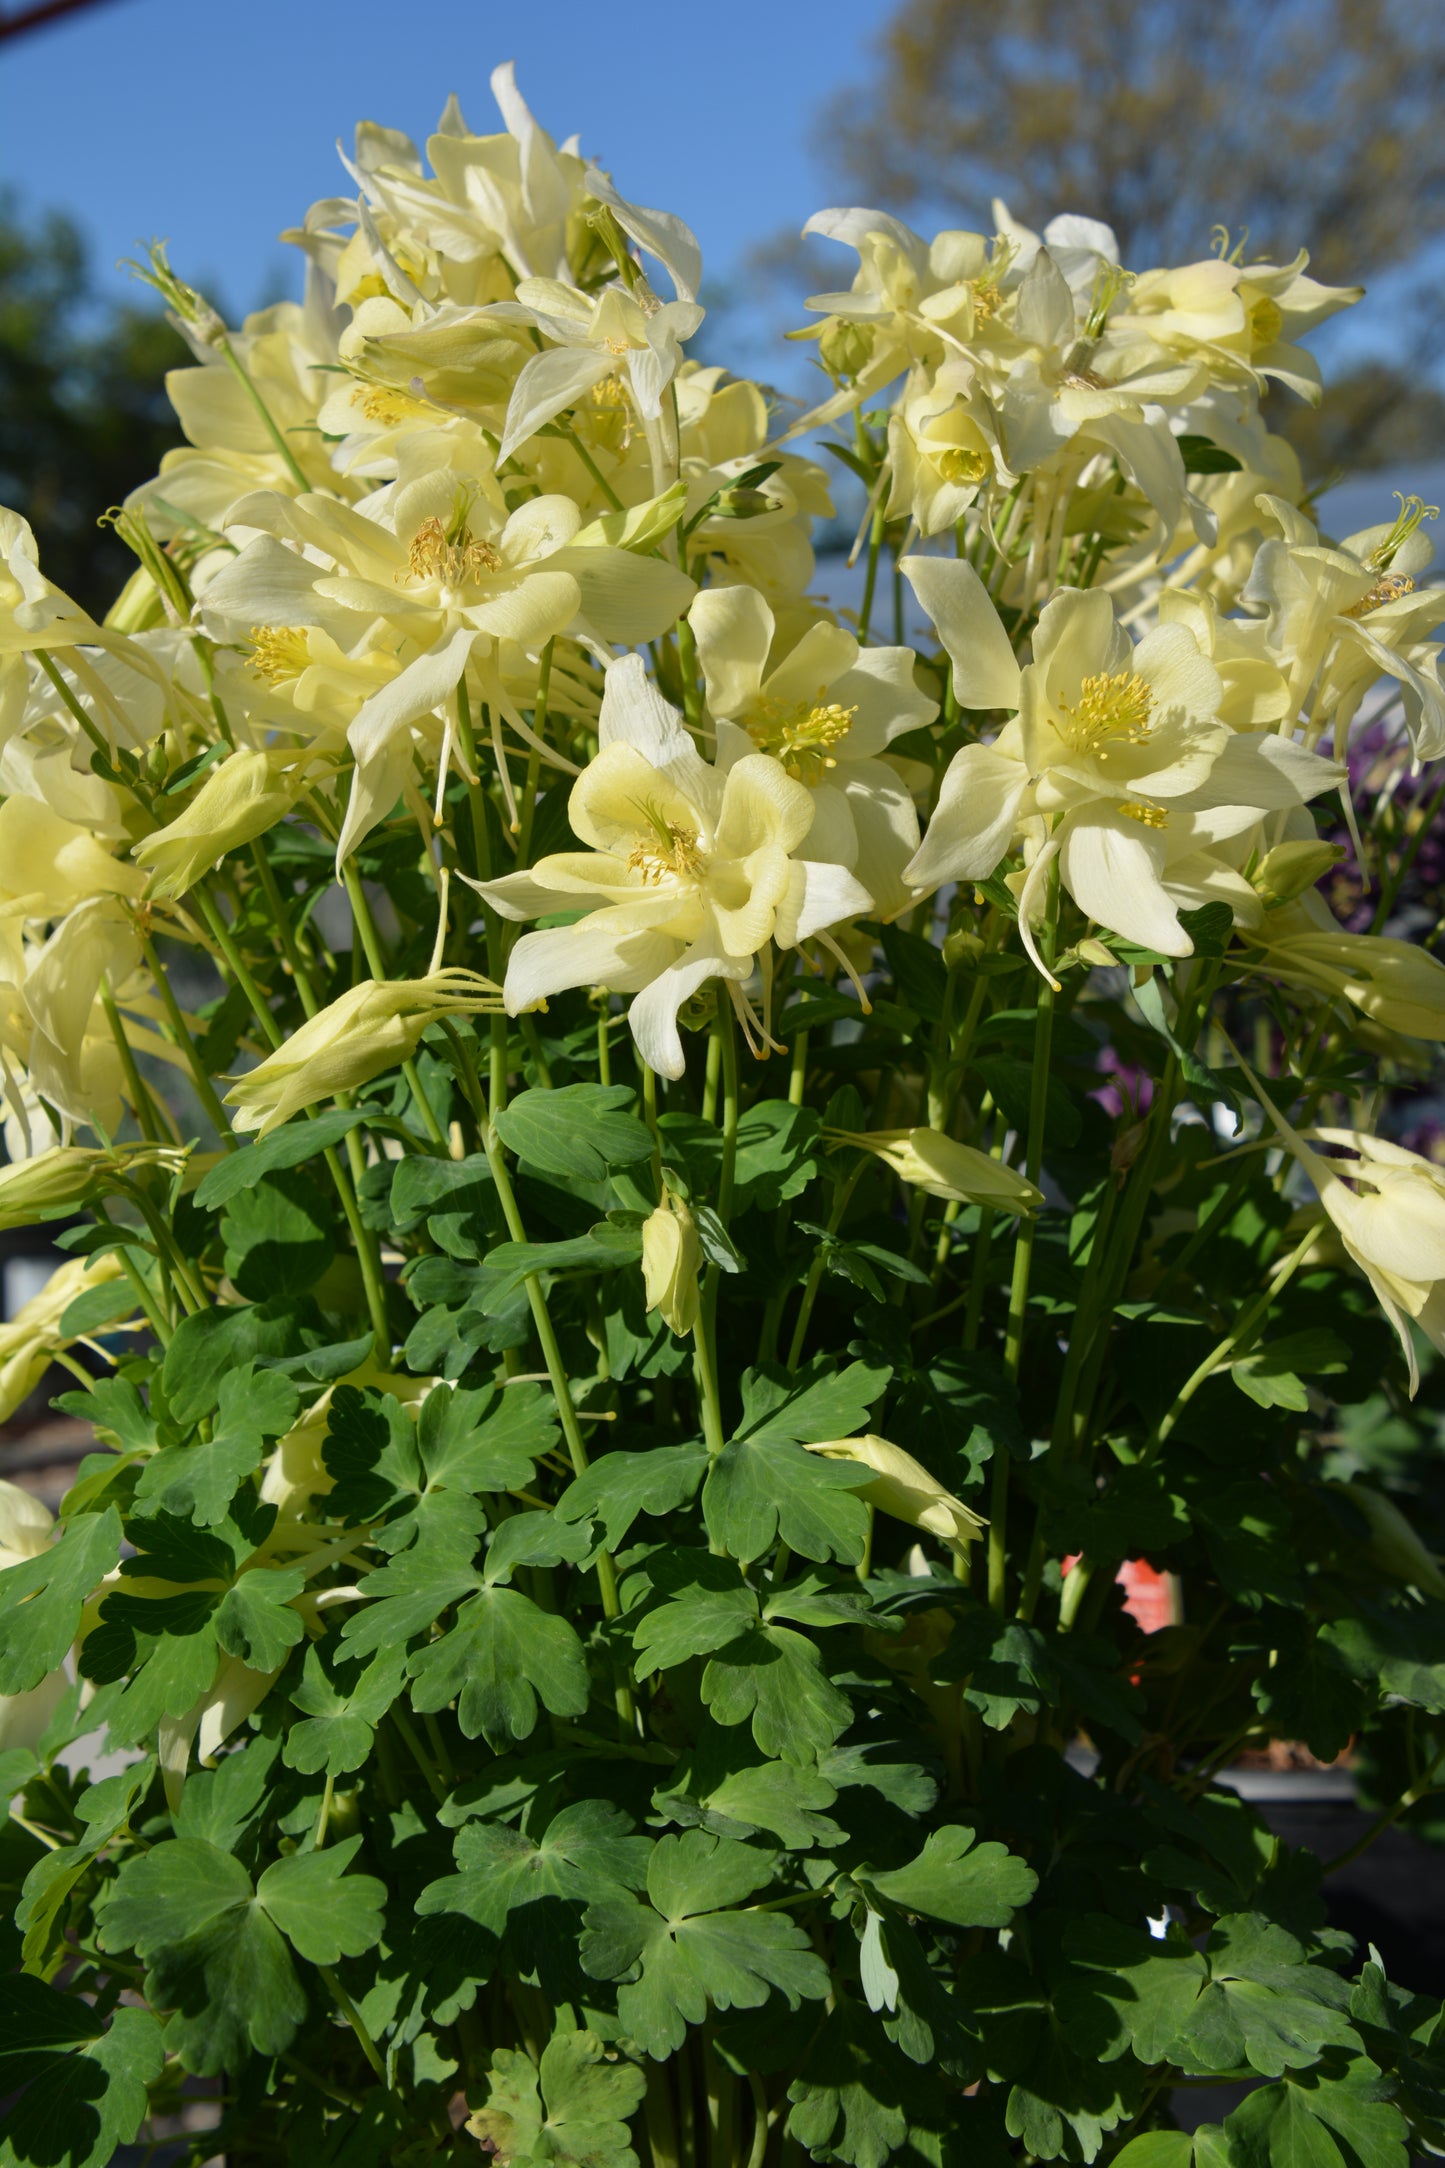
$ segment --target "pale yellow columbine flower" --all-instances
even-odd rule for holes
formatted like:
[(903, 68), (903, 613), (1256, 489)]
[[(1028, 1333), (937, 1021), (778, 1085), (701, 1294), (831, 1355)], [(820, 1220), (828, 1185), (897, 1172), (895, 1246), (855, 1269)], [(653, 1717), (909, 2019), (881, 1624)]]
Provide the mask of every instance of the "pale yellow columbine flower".
[(234, 1108), (233, 1127), (263, 1137), (314, 1102), (357, 1087), (414, 1055), (426, 1026), (445, 1016), (495, 1011), (500, 1005), (500, 990), (483, 977), (461, 968), (448, 968), (411, 981), (362, 981), (313, 1017), (260, 1064), (233, 1083), (225, 1103)]
[(699, 1315), (704, 1257), (696, 1226), (686, 1201), (665, 1187), (663, 1201), (650, 1215), (642, 1228), (642, 1260), (647, 1310), (659, 1311), (669, 1328), (680, 1337), (692, 1332)]
[(0, 803), (0, 913), (28, 918), (58, 919), (82, 902), (104, 893), (138, 897), (145, 880), (135, 867), (120, 863), (90, 829), (65, 818), (37, 797), (17, 793)]
[(1262, 950), (1262, 961), (1269, 974), (1287, 984), (1308, 987), (1336, 1000), (1343, 997), (1372, 1021), (1391, 1031), (1435, 1042), (1445, 1040), (1445, 964), (1414, 943), (1388, 937), (1351, 933), (1339, 926), (1322, 898), (1312, 893), (1266, 914), (1261, 926), (1249, 937)]
[(986, 1522), (943, 1486), (914, 1458), (898, 1446), (877, 1435), (867, 1434), (858, 1437), (809, 1444), (806, 1449), (832, 1459), (857, 1462), (874, 1471), (874, 1478), (855, 1493), (878, 1510), (940, 1538), (959, 1557)]
[(902, 1181), (944, 1200), (973, 1203), (1012, 1214), (1033, 1214), (1045, 1201), (1036, 1186), (996, 1159), (931, 1128), (916, 1128), (865, 1133), (827, 1132), (842, 1142), (877, 1155)]
[[(1412, 1151), (1356, 1129), (1325, 1127), (1301, 1134), (1282, 1116), (1242, 1059), (1240, 1065), (1274, 1126), (1314, 1188), (1348, 1255), (1366, 1276), (1400, 1340), (1407, 1361), (1412, 1398), (1420, 1382), (1410, 1322), (1417, 1324), (1436, 1349), (1445, 1354), (1445, 1170)], [(1335, 1148), (1330, 1158), (1313, 1149), (1315, 1142)]]
[(1056, 860), (1063, 886), (1085, 913), (1103, 928), (1168, 956), (1193, 953), (1167, 878), (1173, 862), (1254, 823), (1255, 811), (1295, 806), (1339, 779), (1339, 767), (1272, 733), (1236, 733), (1220, 717), (1223, 683), (1183, 624), (1157, 626), (1135, 645), (1117, 621), (1107, 593), (1063, 588), (1046, 604), (1033, 635), (1030, 662), (1021, 667), (984, 585), (966, 561), (914, 556), (901, 564), (950, 657), (958, 700), (967, 708), (1017, 711), (992, 744), (967, 743), (949, 764), (926, 837), (903, 877), (924, 895), (948, 881), (986, 879), (1010, 849), (1023, 844), (1028, 872), (1020, 893), (1020, 933), (1038, 963), (1030, 928), (1042, 913), (1048, 869)]
[(629, 1024), (643, 1058), (658, 1074), (680, 1078), (686, 1066), (676, 1018), (683, 1003), (712, 979), (726, 982), (749, 1035), (757, 1021), (739, 990), (771, 942), (789, 948), (873, 907), (868, 891), (846, 870), (800, 857), (815, 814), (810, 793), (770, 756), (752, 753), (724, 773), (701, 759), (679, 719), (648, 681), (640, 657), (623, 657), (608, 670), (599, 727), (599, 754), (574, 784), (568, 808), (572, 829), (591, 849), (545, 857), (534, 868), (479, 885), (489, 902), (507, 918), (522, 919), (593, 905), (580, 922), (523, 936), (509, 958), (505, 991), (508, 1014), (518, 1014), (566, 988), (602, 985), (633, 996)]
[[(53, 1356), (85, 1336), (63, 1334), (60, 1324), (66, 1310), (78, 1296), (122, 1277), (122, 1266), (112, 1251), (92, 1259), (78, 1258), (67, 1260), (53, 1273), (44, 1288), (23, 1305), (12, 1319), (0, 1325), (0, 1422), (8, 1419), (42, 1380)], [(118, 1325), (107, 1323), (106, 1331), (118, 1329)]]
[(184, 1160), (183, 1152), (145, 1143), (108, 1148), (59, 1145), (0, 1168), (0, 1230), (35, 1224), (73, 1212), (97, 1185), (132, 1168), (158, 1164), (173, 1172)]
[[(41, 1501), (9, 1481), (0, 1481), (0, 1573), (43, 1553), (49, 1547), (54, 1519)], [(12, 1696), (0, 1696), (0, 1752), (33, 1747), (44, 1732), (69, 1682), (63, 1664), (47, 1675), (32, 1690)]]
[(290, 811), (305, 783), (293, 751), (242, 749), (231, 754), (211, 771), (189, 805), (171, 823), (147, 837), (132, 850), (136, 864), (150, 870), (150, 896), (157, 898), (177, 898), (233, 851), (267, 832)]
[(906, 775), (885, 756), (893, 738), (932, 722), (938, 705), (916, 686), (913, 650), (903, 647), (861, 647), (851, 632), (825, 621), (816, 622), (789, 646), (779, 640), (776, 616), (762, 595), (748, 585), (704, 589), (689, 611), (711, 716), (716, 724), (718, 764), (724, 770), (751, 752), (767, 752), (812, 793), (815, 817), (808, 835), (808, 855), (847, 867), (868, 890), (880, 915), (891, 918), (913, 899), (901, 872), (920, 842), (917, 816)]

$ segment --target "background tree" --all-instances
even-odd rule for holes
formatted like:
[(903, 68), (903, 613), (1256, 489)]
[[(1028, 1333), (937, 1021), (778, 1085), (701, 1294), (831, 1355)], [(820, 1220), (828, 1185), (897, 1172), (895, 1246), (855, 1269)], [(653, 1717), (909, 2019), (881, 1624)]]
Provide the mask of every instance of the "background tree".
[(137, 304), (99, 299), (79, 230), (60, 213), (27, 220), (12, 194), (0, 195), (0, 502), (24, 515), (35, 529), (42, 562), (52, 579), (92, 610), (105, 611), (135, 563), (110, 529), (96, 525), (95, 507), (113, 505), (156, 469), (163, 452), (182, 440), (164, 390), (165, 372), (189, 359), (181, 340), (160, 314)]

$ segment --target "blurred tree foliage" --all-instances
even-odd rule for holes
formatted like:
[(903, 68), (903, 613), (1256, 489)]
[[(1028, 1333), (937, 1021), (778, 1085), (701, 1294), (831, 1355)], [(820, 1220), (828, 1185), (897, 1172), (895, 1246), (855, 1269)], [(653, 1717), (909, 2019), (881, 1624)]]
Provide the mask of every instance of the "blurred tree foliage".
[(24, 515), (36, 532), (42, 564), (59, 585), (90, 609), (104, 613), (135, 562), (110, 529), (96, 525), (95, 507), (115, 504), (156, 469), (163, 451), (182, 440), (164, 390), (164, 372), (189, 358), (181, 340), (161, 315), (140, 305), (103, 299), (97, 293), (81, 234), (61, 213), (28, 220), (12, 194), (0, 194), (0, 502)]
[[(1439, 154), (1439, 110), (1445, 89), (1445, 8), (1392, 0), (1072, 0), (905, 0), (880, 38), (869, 80), (833, 99), (819, 121), (815, 146), (844, 198), (943, 223), (988, 226), (991, 197), (1002, 194), (1014, 215), (1038, 225), (1060, 210), (1081, 210), (1114, 226), (1126, 265), (1141, 266), (1205, 254), (1215, 225), (1248, 230), (1251, 255), (1309, 248), (1315, 273), (1330, 281), (1369, 283), (1412, 258), (1445, 226), (1445, 162)], [(1272, 399), (1271, 424), (1295, 441), (1309, 474), (1445, 455), (1445, 398), (1419, 375), (1418, 355), (1404, 352), (1336, 376), (1318, 413), (1289, 398)], [(1423, 291), (1401, 303), (1402, 348), (1421, 341)], [(797, 252), (771, 248), (760, 270), (799, 269)]]

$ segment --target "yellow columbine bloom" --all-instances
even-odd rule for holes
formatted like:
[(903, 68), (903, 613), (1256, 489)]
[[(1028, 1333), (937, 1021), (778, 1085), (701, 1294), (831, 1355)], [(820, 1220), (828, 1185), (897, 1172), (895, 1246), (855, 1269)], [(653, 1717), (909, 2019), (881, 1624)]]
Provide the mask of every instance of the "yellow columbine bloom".
[(289, 813), (303, 784), (294, 752), (245, 750), (235, 752), (212, 770), (189, 805), (170, 824), (147, 837), (132, 852), (137, 865), (151, 869), (150, 894), (154, 897), (179, 897), (230, 853), (266, 832)]
[(860, 1463), (874, 1471), (874, 1479), (861, 1486), (857, 1494), (878, 1510), (940, 1538), (959, 1557), (986, 1522), (943, 1486), (916, 1459), (898, 1446), (877, 1435), (867, 1434), (849, 1439), (812, 1443), (806, 1449), (829, 1458)]
[(699, 1314), (703, 1253), (694, 1220), (685, 1200), (665, 1188), (663, 1201), (649, 1216), (642, 1229), (642, 1263), (648, 1312), (658, 1310), (671, 1330), (680, 1337), (692, 1332)]
[(235, 1081), (226, 1096), (236, 1130), (265, 1136), (307, 1106), (342, 1091), (352, 1090), (412, 1056), (426, 1027), (443, 1016), (496, 1011), (501, 993), (491, 982), (470, 971), (452, 968), (409, 981), (362, 981), (316, 1015), (254, 1069)]

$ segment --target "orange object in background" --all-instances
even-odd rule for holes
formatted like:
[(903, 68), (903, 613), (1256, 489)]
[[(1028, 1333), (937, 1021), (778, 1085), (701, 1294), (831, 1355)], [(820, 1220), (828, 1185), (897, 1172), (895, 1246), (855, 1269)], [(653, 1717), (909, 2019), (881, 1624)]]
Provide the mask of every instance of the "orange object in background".
[[(1175, 1623), (1173, 1594), (1170, 1575), (1157, 1571), (1143, 1559), (1124, 1561), (1115, 1577), (1116, 1583), (1126, 1591), (1125, 1610), (1145, 1633), (1153, 1633)], [(1077, 1562), (1077, 1553), (1063, 1559), (1062, 1572), (1066, 1577)]]

